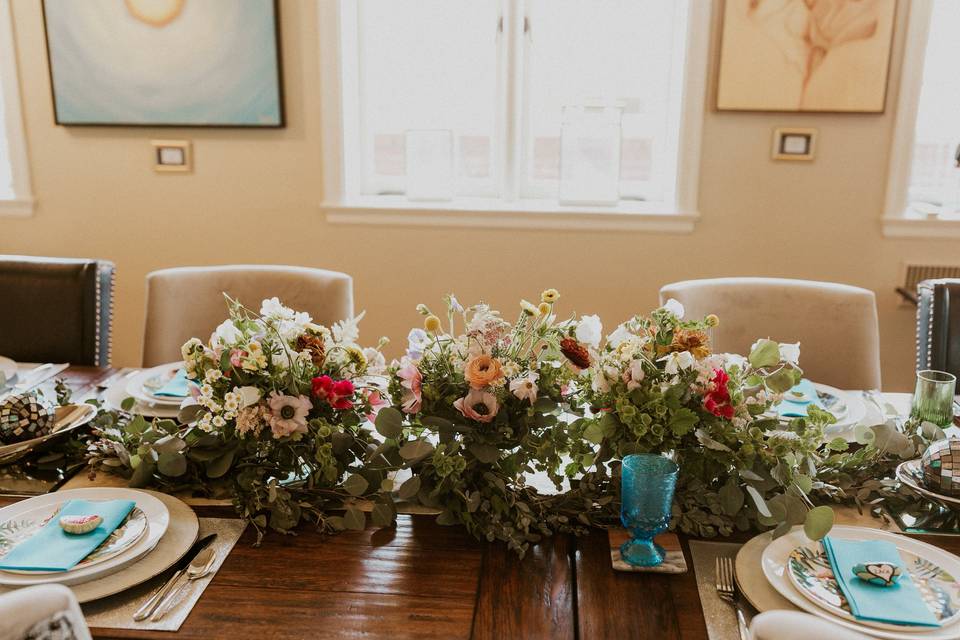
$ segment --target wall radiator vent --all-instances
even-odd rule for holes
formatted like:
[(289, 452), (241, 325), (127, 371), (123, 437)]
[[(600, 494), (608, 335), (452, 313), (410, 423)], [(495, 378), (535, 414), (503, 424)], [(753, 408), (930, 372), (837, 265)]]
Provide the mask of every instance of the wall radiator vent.
[(938, 265), (904, 264), (902, 284), (898, 291), (902, 295), (901, 306), (908, 306), (916, 303), (917, 287), (918, 283), (926, 279), (955, 278), (960, 279), (960, 265)]

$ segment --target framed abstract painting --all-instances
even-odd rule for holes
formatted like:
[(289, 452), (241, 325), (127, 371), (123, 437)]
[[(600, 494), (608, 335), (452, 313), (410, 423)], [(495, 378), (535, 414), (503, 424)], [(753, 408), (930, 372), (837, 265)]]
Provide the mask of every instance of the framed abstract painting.
[(752, 111), (882, 113), (884, 109), (893, 29), (897, 0), (725, 0), (717, 88), (717, 110)]
[(277, 0), (83, 0), (43, 0), (43, 6), (55, 118), (60, 125), (217, 127), (283, 127), (284, 117)]

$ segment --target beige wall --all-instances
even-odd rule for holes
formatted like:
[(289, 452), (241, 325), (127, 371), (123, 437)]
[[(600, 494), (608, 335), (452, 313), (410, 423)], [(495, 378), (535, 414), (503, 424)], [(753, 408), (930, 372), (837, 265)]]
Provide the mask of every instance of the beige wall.
[[(659, 285), (677, 279), (729, 275), (762, 275), (834, 280), (875, 290), (880, 309), (885, 387), (903, 391), (912, 383), (913, 310), (899, 308), (894, 292), (902, 261), (958, 258), (960, 240), (884, 240), (879, 228), (898, 83), (905, 15), (898, 16), (887, 112), (882, 115), (810, 115), (706, 113), (699, 196), (702, 219), (692, 234), (354, 227), (327, 224), (317, 205), (322, 199), (316, 11), (312, 0), (282, 0), (283, 53), (288, 128), (262, 131), (65, 128), (54, 126), (39, 1), (13, 0), (25, 119), (37, 207), (33, 218), (0, 220), (0, 253), (99, 257), (115, 261), (118, 269), (114, 348), (115, 365), (139, 363), (146, 272), (166, 266), (241, 262), (291, 263), (342, 270), (355, 276), (357, 308), (369, 310), (362, 331), (371, 343), (382, 333), (401, 343), (410, 325), (420, 322), (412, 307), (419, 301), (436, 304), (443, 293), (454, 290), (464, 302), (483, 299), (510, 311), (518, 298), (535, 296), (545, 286), (560, 288), (565, 310), (600, 314), (608, 327), (656, 304)], [(812, 163), (774, 163), (769, 159), (771, 130), (776, 126), (819, 127), (818, 158)], [(158, 175), (150, 169), (150, 138), (183, 137), (193, 140), (197, 168), (192, 175)]]

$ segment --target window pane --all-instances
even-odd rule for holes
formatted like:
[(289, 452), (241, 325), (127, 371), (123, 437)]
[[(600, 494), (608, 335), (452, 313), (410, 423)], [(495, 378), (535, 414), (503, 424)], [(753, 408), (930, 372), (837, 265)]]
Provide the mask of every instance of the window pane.
[(956, 37), (960, 29), (960, 3), (955, 0), (934, 0), (929, 35), (925, 58), (922, 87), (919, 102), (909, 197), (910, 207), (926, 212), (939, 212), (944, 209), (953, 212), (960, 210), (960, 170), (956, 156), (960, 139), (960, 77), (957, 71), (957, 62), (960, 58), (960, 40)]
[(602, 3), (579, 0), (529, 0), (530, 31), (526, 46), (527, 102), (524, 160), (524, 196), (556, 198), (560, 173), (561, 121), (563, 107), (600, 106), (622, 107), (620, 154), (620, 197), (625, 199), (673, 202), (675, 198), (676, 162), (686, 34), (686, 2), (664, 2), (660, 0), (606, 0)]
[[(356, 3), (356, 33), (344, 33), (344, 47), (357, 47), (357, 65), (345, 65), (343, 74), (360, 74), (356, 80), (358, 105), (345, 101), (345, 110), (358, 109), (357, 141), (346, 140), (346, 144), (359, 144), (359, 167), (347, 167), (360, 173), (358, 183), (363, 194), (405, 193), (408, 169), (406, 143), (408, 130), (451, 131), (454, 148), (455, 195), (495, 196), (497, 177), (495, 166), (498, 92), (497, 28), (500, 3), (496, 0), (365, 0)], [(342, 4), (346, 11), (355, 0)]]

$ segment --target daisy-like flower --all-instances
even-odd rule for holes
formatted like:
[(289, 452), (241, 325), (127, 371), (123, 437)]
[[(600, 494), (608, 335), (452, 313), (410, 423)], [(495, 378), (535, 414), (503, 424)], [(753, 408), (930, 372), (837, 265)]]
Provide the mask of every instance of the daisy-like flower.
[(237, 394), (229, 392), (224, 396), (223, 406), (226, 411), (237, 411), (240, 407), (240, 400)]
[(212, 420), (212, 416), (209, 414), (204, 414), (199, 420), (197, 424), (199, 429), (205, 432), (211, 432), (213, 429)]
[(211, 398), (214, 392), (213, 388), (208, 382), (200, 386), (200, 393), (202, 398)]
[(521, 300), (520, 305), (523, 312), (527, 315), (533, 317), (539, 317), (540, 313), (539, 308), (535, 305), (526, 300)]
[(212, 383), (222, 378), (223, 376), (222, 372), (218, 369), (209, 369), (204, 376), (205, 382)]
[(560, 296), (559, 292), (555, 289), (551, 288), (544, 290), (541, 294), (541, 300), (543, 303), (552, 304), (559, 300)]
[(221, 428), (226, 424), (224, 417), (220, 415), (215, 415), (211, 421), (214, 427)]
[(509, 387), (511, 392), (520, 400), (528, 400), (531, 405), (536, 401), (538, 390), (537, 382), (540, 375), (536, 372), (531, 372), (526, 376), (515, 379), (511, 382)]
[(307, 429), (306, 419), (312, 407), (310, 399), (303, 395), (295, 396), (280, 394), (275, 391), (269, 395), (268, 404), (270, 408), (270, 414), (269, 422), (274, 438), (279, 438), (298, 433), (305, 433)]

